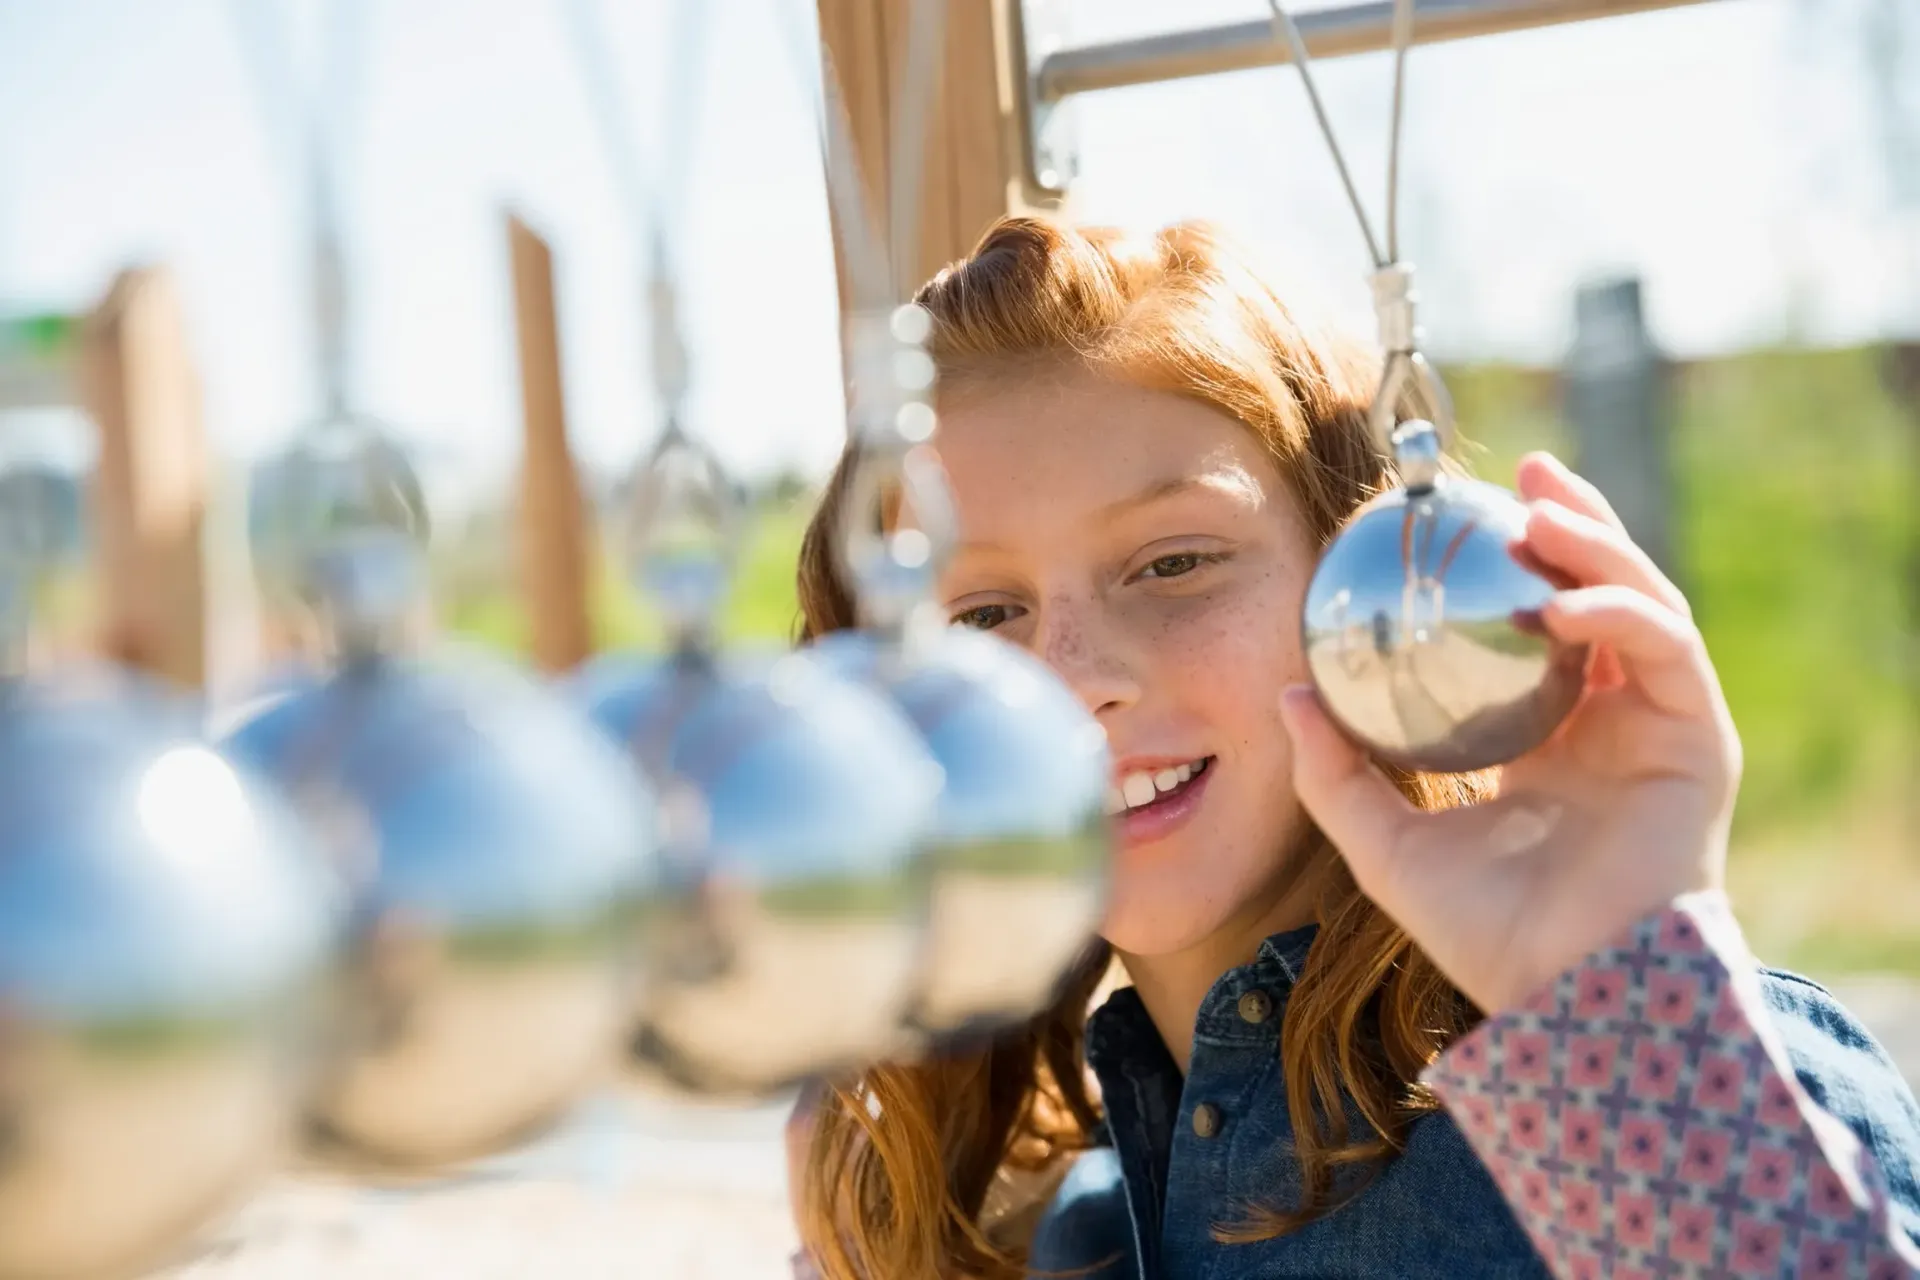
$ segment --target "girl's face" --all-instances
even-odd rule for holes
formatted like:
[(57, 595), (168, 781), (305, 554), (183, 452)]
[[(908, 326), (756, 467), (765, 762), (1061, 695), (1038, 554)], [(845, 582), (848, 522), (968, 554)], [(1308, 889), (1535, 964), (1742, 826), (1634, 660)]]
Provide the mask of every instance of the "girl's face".
[(952, 482), (965, 540), (941, 584), (950, 617), (1022, 645), (1048, 662), (1104, 725), (1116, 767), (1108, 807), (1124, 804), (1111, 905), (1101, 933), (1122, 952), (1146, 956), (1181, 952), (1226, 929), (1263, 920), (1288, 889), (1287, 857), (1304, 822), (1290, 786), (1290, 742), (1277, 713), (1282, 689), (1306, 677), (1297, 617), (1314, 561), (1311, 538), (1287, 486), (1255, 435), (1229, 416), (1203, 403), (1080, 372), (969, 391), (942, 408), (939, 448)]

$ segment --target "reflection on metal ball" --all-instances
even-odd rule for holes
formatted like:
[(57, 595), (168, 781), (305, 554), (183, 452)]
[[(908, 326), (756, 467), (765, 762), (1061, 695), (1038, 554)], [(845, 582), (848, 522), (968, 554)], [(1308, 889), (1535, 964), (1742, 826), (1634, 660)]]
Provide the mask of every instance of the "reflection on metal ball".
[(323, 1132), (359, 1157), (396, 1165), (429, 1165), (464, 1159), (512, 1143), (556, 1115), (612, 1061), (627, 1000), (625, 964), (633, 910), (653, 889), (653, 812), (624, 759), (561, 702), (512, 670), (479, 658), (432, 662), (373, 657), (351, 663), (332, 678), (289, 691), (244, 722), (229, 741), (237, 755), (259, 764), (286, 788), (351, 885), (357, 912), (342, 1029), (314, 1110)]
[(204, 745), (191, 712), (127, 678), (103, 687), (0, 685), (0, 1278), (121, 1274), (153, 1262), (272, 1169), (292, 1131), (343, 915), (342, 894), (299, 827), (274, 796)]
[(916, 725), (946, 776), (930, 851), (934, 882), (929, 950), (911, 1022), (942, 1044), (964, 1039), (1029, 1016), (1045, 1006), (1098, 927), (1106, 896), (1111, 831), (1102, 803), (1112, 778), (1104, 730), (1045, 665), (1022, 650), (978, 632), (941, 627), (902, 652), (866, 632), (844, 631), (823, 637), (811, 650), (836, 670), (874, 682), (888, 691)]
[(660, 661), (605, 658), (579, 676), (577, 690), (601, 727), (627, 746), (663, 795), (667, 834), (664, 874), (670, 886), (647, 916), (643, 948), (647, 957), (633, 1048), (645, 1066), (679, 1088), (699, 1093), (763, 1093), (820, 1073), (865, 1063), (896, 1050), (924, 946), (927, 886), (922, 846), (940, 789), (940, 771), (901, 712), (877, 693), (835, 677), (805, 655), (728, 662), (690, 653)]
[(1429, 485), (1388, 491), (1362, 507), (1326, 550), (1307, 592), (1303, 621), (1304, 648), (1311, 675), (1332, 715), (1355, 739), (1384, 761), (1418, 771), (1461, 772), (1509, 762), (1545, 741), (1573, 707), (1583, 688), (1587, 649), (1554, 642), (1543, 630), (1538, 615), (1556, 586), (1514, 559), (1509, 546), (1524, 533), (1526, 509), (1510, 492), (1483, 482), (1440, 474)]

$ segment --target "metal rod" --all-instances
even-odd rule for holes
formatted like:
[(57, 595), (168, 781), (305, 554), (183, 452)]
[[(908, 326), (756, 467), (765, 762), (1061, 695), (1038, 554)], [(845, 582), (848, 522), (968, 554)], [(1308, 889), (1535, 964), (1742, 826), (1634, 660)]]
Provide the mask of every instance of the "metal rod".
[[(1271, 22), (1263, 19), (1056, 51), (1044, 58), (1036, 74), (1039, 101), (1051, 104), (1078, 93), (1275, 65), (1289, 60), (1285, 45), (1274, 40)], [(1419, 0), (1415, 43), (1428, 44), (1703, 3), (1707, 0)], [(1324, 59), (1392, 48), (1393, 0), (1376, 1), (1300, 14), (1296, 19), (1311, 56)]]

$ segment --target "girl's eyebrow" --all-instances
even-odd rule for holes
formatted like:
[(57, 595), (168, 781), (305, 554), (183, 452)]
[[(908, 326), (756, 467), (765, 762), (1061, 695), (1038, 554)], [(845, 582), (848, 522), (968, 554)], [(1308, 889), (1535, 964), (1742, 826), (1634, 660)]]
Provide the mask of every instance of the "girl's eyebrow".
[[(1105, 524), (1134, 511), (1173, 498), (1197, 492), (1210, 492), (1247, 499), (1255, 505), (1264, 505), (1264, 496), (1256, 480), (1243, 467), (1230, 463), (1199, 473), (1185, 473), (1153, 482), (1137, 493), (1106, 504), (1093, 513), (1095, 522)], [(967, 539), (954, 548), (956, 553), (1008, 554), (1009, 549), (997, 543)]]
[(1260, 490), (1253, 477), (1239, 466), (1231, 464), (1201, 473), (1189, 473), (1156, 481), (1137, 493), (1105, 505), (1096, 514), (1096, 519), (1104, 523), (1140, 508), (1175, 497), (1198, 491), (1210, 491), (1259, 500)]

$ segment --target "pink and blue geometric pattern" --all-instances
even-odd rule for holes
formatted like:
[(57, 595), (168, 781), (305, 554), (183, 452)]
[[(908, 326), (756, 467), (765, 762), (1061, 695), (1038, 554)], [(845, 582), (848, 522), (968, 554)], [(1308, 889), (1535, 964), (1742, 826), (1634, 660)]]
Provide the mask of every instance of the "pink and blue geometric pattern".
[(1562, 1277), (1866, 1277), (1873, 1280), (1920, 1277), (1920, 1249), (1892, 1220), (1877, 1164), (1853, 1133), (1805, 1095), (1766, 1012), (1755, 966), (1722, 894), (1683, 895), (1541, 990), (1523, 1006), (1494, 1016), (1449, 1049), (1422, 1075), (1451, 1111), (1554, 1273)]

